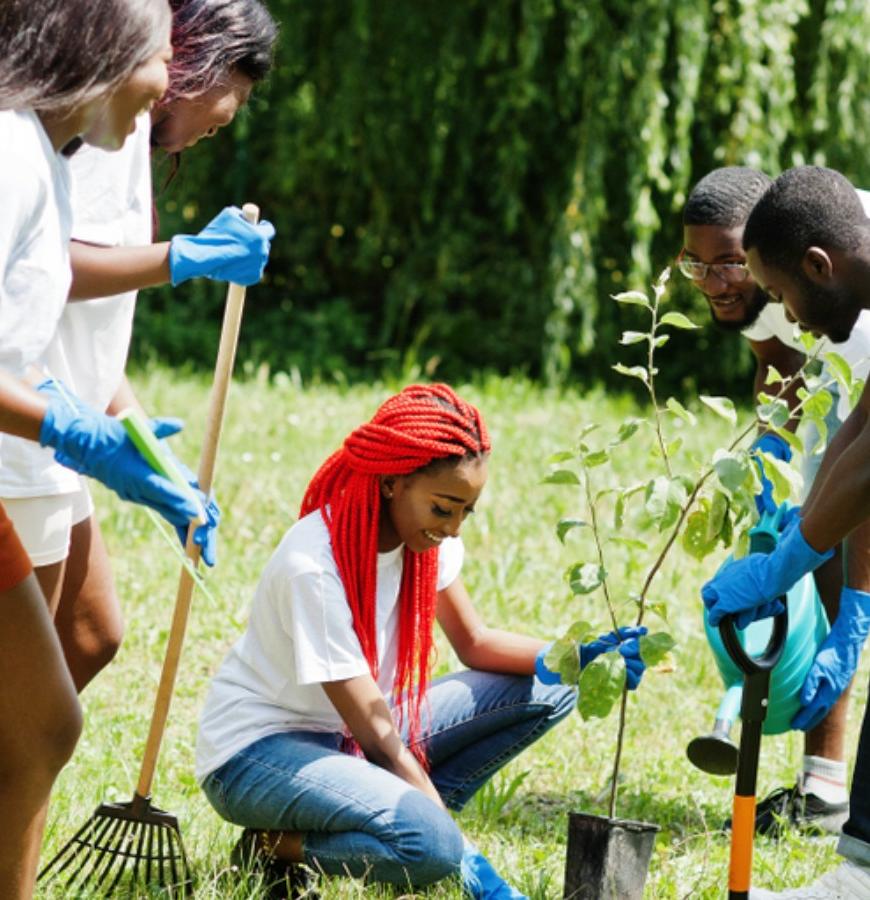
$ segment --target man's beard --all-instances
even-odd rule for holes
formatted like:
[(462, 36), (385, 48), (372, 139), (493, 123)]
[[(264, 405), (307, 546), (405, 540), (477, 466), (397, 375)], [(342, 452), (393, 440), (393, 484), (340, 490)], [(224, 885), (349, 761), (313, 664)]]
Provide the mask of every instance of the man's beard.
[(768, 296), (760, 287), (756, 286), (754, 292), (746, 305), (746, 313), (742, 320), (730, 320), (722, 321), (718, 319), (711, 309), (711, 316), (716, 327), (725, 332), (741, 332), (748, 328), (756, 322), (769, 300)]
[(824, 288), (816, 285), (802, 273), (800, 279), (803, 290), (803, 302), (806, 310), (812, 312), (812, 320), (806, 323), (809, 330), (822, 332), (834, 343), (839, 344), (848, 340), (863, 307), (860, 298), (847, 287), (837, 288)]

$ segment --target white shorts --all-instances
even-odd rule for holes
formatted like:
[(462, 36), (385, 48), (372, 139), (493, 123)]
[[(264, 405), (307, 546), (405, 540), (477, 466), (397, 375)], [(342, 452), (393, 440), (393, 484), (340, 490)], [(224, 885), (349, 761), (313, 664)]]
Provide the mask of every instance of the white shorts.
[(87, 488), (83, 482), (76, 492), (58, 495), (23, 498), (3, 498), (2, 503), (34, 567), (48, 566), (63, 561), (69, 554), (72, 527), (90, 517), (95, 509)]

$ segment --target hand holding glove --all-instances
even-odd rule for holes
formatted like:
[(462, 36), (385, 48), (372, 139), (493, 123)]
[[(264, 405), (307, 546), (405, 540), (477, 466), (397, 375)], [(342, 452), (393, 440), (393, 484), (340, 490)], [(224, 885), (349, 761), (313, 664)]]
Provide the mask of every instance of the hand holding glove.
[(854, 676), (867, 635), (870, 630), (870, 594), (844, 586), (841, 595), (839, 612), (828, 635), (821, 645), (806, 677), (800, 693), (801, 707), (792, 720), (792, 727), (806, 731), (815, 727), (828, 713)]
[[(772, 432), (767, 432), (757, 437), (749, 449), (760, 452), (765, 452), (777, 459), (789, 463), (793, 454), (787, 442), (777, 434)], [(765, 472), (763, 459), (759, 456), (753, 456), (758, 468), (762, 486), (761, 491), (755, 497), (755, 504), (760, 516), (766, 512), (772, 514), (776, 511), (777, 506), (773, 498), (773, 487)]]
[(771, 554), (753, 553), (739, 560), (731, 560), (709, 581), (702, 587), (701, 595), (708, 612), (708, 622), (713, 627), (717, 627), (726, 614), (735, 614), (737, 628), (743, 629), (757, 619), (776, 615), (784, 609), (779, 599), (805, 574), (817, 568), (833, 554), (833, 549), (820, 554), (805, 541), (801, 529), (801, 518), (795, 517), (783, 534), (775, 550)]
[(197, 235), (177, 235), (170, 241), (169, 260), (171, 284), (176, 286), (193, 277), (204, 276), (215, 280), (231, 282), (247, 286), (260, 281), (269, 256), (271, 239), (276, 235), (273, 225), (265, 220), (255, 224), (247, 221), (238, 207), (227, 207), (220, 213)]
[(464, 838), (464, 844), (463, 853), (460, 864), (460, 873), (464, 889), (473, 900), (527, 900), (526, 896), (511, 886), (500, 877), (488, 861), (471, 842)]
[[(199, 513), (194, 503), (169, 481), (156, 473), (141, 455), (118, 420), (96, 411), (65, 391), (59, 390), (56, 385), (41, 385), (36, 389), (48, 396), (49, 402), (41, 427), (40, 444), (55, 449), (55, 460), (71, 469), (94, 478), (113, 490), (123, 499), (149, 506), (154, 509), (175, 526), (184, 526)], [(155, 435), (164, 436), (182, 430), (179, 420), (153, 420)]]
[[(629, 690), (634, 690), (638, 687), (646, 667), (640, 655), (639, 638), (648, 632), (646, 626), (623, 626), (616, 632), (611, 631), (586, 644), (580, 644), (578, 648), (581, 671), (595, 659), (604, 653), (616, 650), (623, 656), (626, 667), (626, 683)], [(547, 645), (537, 654), (535, 667), (537, 677), (545, 684), (561, 684), (561, 677), (558, 672), (553, 672), (546, 666), (545, 657), (551, 645)]]

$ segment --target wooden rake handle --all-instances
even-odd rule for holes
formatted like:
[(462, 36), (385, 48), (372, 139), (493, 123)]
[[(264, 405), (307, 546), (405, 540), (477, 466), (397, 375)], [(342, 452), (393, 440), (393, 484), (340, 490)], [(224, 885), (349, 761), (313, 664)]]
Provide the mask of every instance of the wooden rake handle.
[[(212, 486), (225, 409), (235, 358), (245, 298), (245, 287), (231, 282), (228, 291), (198, 473), (200, 488), (207, 495)], [(173, 692), (193, 594), (194, 580), (187, 568), (183, 566), (180, 575), (174, 611), (162, 670), (136, 792), (139, 797), (145, 798), (149, 796)], [(192, 541), (196, 526), (192, 524), (188, 531), (185, 553), (194, 567), (198, 565), (201, 549)], [(242, 210), (245, 217), (252, 224), (258, 221), (259, 209), (253, 204), (247, 203)]]

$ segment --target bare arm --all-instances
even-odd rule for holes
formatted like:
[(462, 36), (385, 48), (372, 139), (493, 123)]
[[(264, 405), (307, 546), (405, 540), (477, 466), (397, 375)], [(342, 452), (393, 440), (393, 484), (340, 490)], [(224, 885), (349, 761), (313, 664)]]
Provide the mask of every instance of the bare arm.
[[(753, 403), (761, 391), (771, 392), (771, 387), (765, 384), (769, 367), (773, 366), (784, 378), (792, 377), (799, 371), (805, 360), (804, 354), (784, 344), (777, 337), (762, 341), (749, 340), (750, 347), (756, 359), (756, 369), (753, 388)], [(791, 411), (798, 405), (797, 391), (803, 384), (802, 379), (796, 379), (789, 386), (783, 397)], [(790, 419), (786, 426), (791, 431), (795, 430), (799, 421), (799, 414)]]
[(457, 578), (450, 586), (439, 592), (436, 613), (438, 621), (462, 663), (470, 668), (486, 671), (528, 675), (534, 674), (536, 655), (545, 644), (542, 640), (486, 626), (474, 608), (461, 579)]
[(122, 377), (121, 382), (114, 396), (110, 401), (106, 410), (107, 414), (115, 416), (123, 410), (132, 407), (144, 413), (145, 412), (134, 392), (125, 373)]
[(72, 301), (100, 298), (163, 284), (170, 282), (169, 257), (169, 243), (165, 242), (135, 247), (112, 247), (90, 244), (73, 240), (70, 245), (73, 278), (69, 297)]
[(813, 548), (825, 550), (837, 544), (870, 516), (870, 414), (870, 393), (865, 386), (858, 405), (833, 440), (826, 453), (811, 493), (803, 507), (803, 535)]
[(46, 399), (25, 383), (7, 372), (0, 370), (0, 432), (6, 433), (38, 442), (42, 423), (48, 403)]
[(423, 793), (443, 808), (444, 804), (433, 784), (412, 753), (404, 744), (396, 729), (390, 710), (380, 690), (372, 677), (367, 674), (344, 680), (322, 683), (325, 693), (347, 726), (368, 760), (395, 775)]

